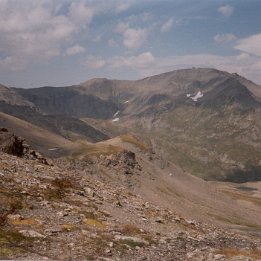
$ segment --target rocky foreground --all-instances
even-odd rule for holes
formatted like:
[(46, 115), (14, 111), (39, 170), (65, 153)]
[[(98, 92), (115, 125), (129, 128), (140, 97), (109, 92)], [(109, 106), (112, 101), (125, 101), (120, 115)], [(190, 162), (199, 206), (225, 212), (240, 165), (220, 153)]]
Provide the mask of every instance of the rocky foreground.
[(261, 260), (261, 243), (260, 239), (249, 236), (232, 233), (210, 225), (206, 225), (182, 218), (179, 214), (144, 201), (139, 195), (134, 195), (125, 187), (115, 187), (97, 180), (90, 174), (73, 170), (67, 170), (60, 167), (43, 164), (36, 160), (30, 159), (25, 159), (0, 152), (0, 259), (41, 260), (130, 260)]

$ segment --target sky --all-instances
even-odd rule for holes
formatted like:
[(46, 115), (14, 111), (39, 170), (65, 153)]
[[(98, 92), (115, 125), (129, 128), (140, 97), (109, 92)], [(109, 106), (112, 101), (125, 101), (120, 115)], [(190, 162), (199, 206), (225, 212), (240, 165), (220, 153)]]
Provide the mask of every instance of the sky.
[(105, 77), (111, 79), (121, 79), (134, 80), (161, 73), (182, 68), (203, 67), (215, 68), (233, 73), (235, 72), (261, 85), (261, 0), (73, 0), (0, 0), (0, 83), (8, 86), (28, 88), (44, 86), (66, 86), (80, 83), (92, 78)]

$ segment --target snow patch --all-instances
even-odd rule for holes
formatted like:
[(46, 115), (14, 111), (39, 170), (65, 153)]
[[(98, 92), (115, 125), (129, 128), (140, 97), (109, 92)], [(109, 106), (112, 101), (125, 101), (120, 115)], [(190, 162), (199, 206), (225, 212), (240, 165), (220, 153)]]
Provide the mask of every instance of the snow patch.
[(113, 116), (114, 119), (120, 112), (121, 111), (117, 111)]
[(111, 121), (113, 122), (118, 122), (119, 120), (119, 118), (116, 118)]
[(50, 148), (47, 150), (52, 151), (58, 150), (58, 148)]
[(128, 100), (123, 103), (125, 104), (129, 102), (130, 101)]
[(191, 94), (187, 94), (186, 97), (191, 97)]
[(198, 91), (198, 93), (193, 97), (191, 97), (192, 100), (196, 102), (198, 101), (198, 99), (203, 97), (203, 93), (200, 92), (202, 91)]

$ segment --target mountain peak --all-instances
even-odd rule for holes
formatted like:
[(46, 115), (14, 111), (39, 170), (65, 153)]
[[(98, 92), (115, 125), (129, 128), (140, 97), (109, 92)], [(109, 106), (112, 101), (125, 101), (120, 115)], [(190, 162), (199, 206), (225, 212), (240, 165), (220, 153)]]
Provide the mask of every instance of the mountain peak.
[(109, 79), (105, 78), (94, 78), (89, 80), (88, 80), (81, 83), (79, 84), (82, 86), (88, 86), (94, 84), (103, 84), (110, 81)]

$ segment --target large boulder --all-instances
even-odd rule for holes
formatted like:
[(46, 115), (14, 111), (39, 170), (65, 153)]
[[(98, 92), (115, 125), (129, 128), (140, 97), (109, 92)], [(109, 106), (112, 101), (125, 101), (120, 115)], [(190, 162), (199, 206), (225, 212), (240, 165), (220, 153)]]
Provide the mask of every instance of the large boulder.
[(19, 157), (25, 158), (28, 159), (33, 159), (39, 161), (39, 162), (44, 164), (48, 164), (47, 160), (41, 156), (38, 152), (34, 151), (28, 144), (26, 144), (24, 139), (15, 135), (11, 133), (5, 128), (0, 128), (0, 150), (5, 153)]

